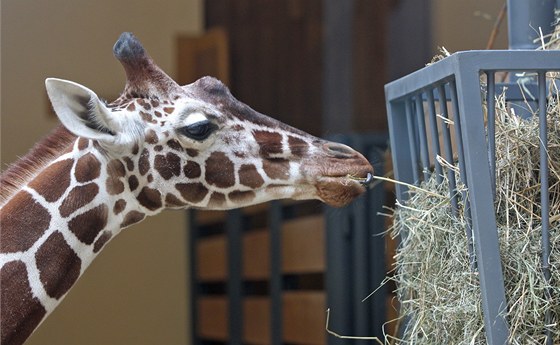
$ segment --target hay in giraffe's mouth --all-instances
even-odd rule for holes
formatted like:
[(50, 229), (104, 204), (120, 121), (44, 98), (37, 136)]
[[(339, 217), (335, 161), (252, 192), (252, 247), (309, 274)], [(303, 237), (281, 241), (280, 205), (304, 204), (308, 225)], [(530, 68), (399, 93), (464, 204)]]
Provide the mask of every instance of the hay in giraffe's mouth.
[(367, 177), (358, 177), (351, 174), (347, 174), (346, 177), (348, 179), (356, 181), (364, 186), (368, 186), (372, 183), (374, 179), (373, 174), (368, 172), (366, 176)]

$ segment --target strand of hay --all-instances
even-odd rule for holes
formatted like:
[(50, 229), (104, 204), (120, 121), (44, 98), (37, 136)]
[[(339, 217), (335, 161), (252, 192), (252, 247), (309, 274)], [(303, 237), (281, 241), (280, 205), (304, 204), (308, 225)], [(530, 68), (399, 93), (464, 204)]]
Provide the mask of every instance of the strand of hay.
[[(544, 326), (551, 328), (554, 343), (560, 345), (560, 107), (557, 99), (549, 99), (548, 117), (549, 135), (548, 149), (550, 173), (549, 177), (551, 230), (550, 237), (552, 250), (550, 260), (552, 276), (550, 284), (546, 284), (541, 267), (541, 232), (538, 118), (523, 120), (509, 113), (503, 97), (499, 97), (496, 107), (496, 196), (495, 203), (508, 310), (507, 318), (510, 328), (512, 344), (545, 344)], [(451, 213), (447, 181), (439, 185), (433, 177), (411, 192), (409, 201), (395, 210), (392, 236), (401, 238), (401, 245), (396, 256), (395, 280), (397, 284), (397, 292), (401, 305), (401, 317), (409, 319), (403, 335), (397, 342), (403, 344), (486, 344), (478, 274), (471, 271), (464, 217), (455, 218)], [(552, 311), (553, 324), (545, 326), (545, 312), (548, 308)], [(553, 297), (549, 302), (545, 299), (545, 289), (550, 289)], [(465, 185), (459, 185), (459, 191), (465, 191)]]

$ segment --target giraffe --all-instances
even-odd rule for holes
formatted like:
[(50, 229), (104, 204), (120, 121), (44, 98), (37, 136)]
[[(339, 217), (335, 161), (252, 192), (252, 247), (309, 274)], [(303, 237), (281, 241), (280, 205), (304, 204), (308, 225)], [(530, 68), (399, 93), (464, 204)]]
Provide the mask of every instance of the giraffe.
[(318, 199), (332, 206), (344, 206), (364, 192), (372, 179), (373, 168), (363, 156), (349, 147), (317, 138), (257, 112), (234, 98), (225, 85), (209, 76), (188, 85), (180, 86), (156, 65), (133, 33), (123, 33), (114, 45), (113, 53), (123, 66), (126, 74), (126, 85), (120, 97), (111, 103), (104, 102), (91, 90), (75, 82), (51, 78), (46, 80), (47, 92), (61, 125), (32, 149), (29, 154), (8, 168), (1, 176), (0, 219), (1, 344), (22, 344), (56, 307), (104, 246), (122, 230), (167, 208), (176, 209), (192, 208), (222, 210), (246, 206), (277, 199)]

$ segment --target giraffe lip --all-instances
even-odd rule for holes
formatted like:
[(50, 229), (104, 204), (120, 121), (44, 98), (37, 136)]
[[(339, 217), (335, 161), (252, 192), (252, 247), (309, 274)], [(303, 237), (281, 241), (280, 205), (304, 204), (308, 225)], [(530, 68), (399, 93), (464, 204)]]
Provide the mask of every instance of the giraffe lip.
[(367, 177), (360, 178), (362, 177), (357, 177), (353, 175), (350, 174), (346, 175), (347, 178), (352, 180), (356, 181), (364, 186), (368, 186), (372, 183), (374, 178), (372, 173), (368, 172), (366, 176)]

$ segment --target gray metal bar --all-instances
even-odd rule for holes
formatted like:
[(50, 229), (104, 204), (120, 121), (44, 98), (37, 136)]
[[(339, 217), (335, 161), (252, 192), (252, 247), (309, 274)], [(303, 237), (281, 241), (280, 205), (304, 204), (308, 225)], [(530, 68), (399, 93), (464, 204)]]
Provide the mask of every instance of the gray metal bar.
[(323, 52), (323, 81), (322, 101), (323, 121), (322, 125), (324, 133), (333, 132), (342, 133), (349, 132), (352, 128), (353, 107), (352, 58), (352, 34), (354, 11), (354, 0), (323, 0), (323, 27), (324, 31)]
[(413, 176), (415, 184), (419, 182), (418, 162), (416, 138), (415, 133), (416, 133), (414, 123), (412, 107), (412, 99), (408, 97), (405, 101), (406, 118), (408, 130), (408, 141), (409, 143), (411, 156), (410, 157), (411, 161), (411, 165), (414, 167), (412, 171)]
[[(392, 159), (394, 165), (394, 173), (396, 181), (402, 181), (408, 183), (413, 183), (414, 179), (412, 172), (413, 167), (409, 159), (399, 159), (399, 157), (410, 157), (410, 146), (408, 142), (403, 143), (403, 140), (407, 140), (408, 136), (408, 127), (406, 118), (404, 102), (387, 99), (386, 103), (388, 116), (388, 124), (391, 135), (390, 134), (390, 139)], [(407, 198), (406, 192), (408, 188), (400, 183), (395, 185), (397, 201), (404, 202)]]
[(282, 322), (283, 314), (282, 291), (282, 269), (281, 265), (282, 239), (281, 233), (282, 219), (282, 206), (279, 200), (270, 202), (268, 226), (270, 233), (270, 293), (270, 316), (271, 320), (270, 327), (270, 345), (281, 345), (283, 338), (283, 326)]
[(488, 191), (491, 190), (489, 165), (487, 160), (478, 159), (478, 157), (487, 155), (487, 148), (482, 110), (480, 106), (471, 106), (481, 102), (480, 89), (472, 86), (479, 85), (479, 70), (474, 66), (468, 66), (460, 65), (457, 75), (457, 86), (462, 91), (458, 95), (459, 112), (466, 115), (469, 110), (469, 119), (464, 116), (460, 116), (465, 157), (465, 164), (470, 168), (466, 170), (471, 206), (471, 212), (476, 253), (481, 289), (481, 297), (484, 314), (485, 336), (490, 345), (506, 344), (509, 332), (505, 316), (507, 309), (496, 224), (494, 207), (492, 198), (488, 196)]
[[(350, 295), (352, 280), (351, 262), (350, 258), (351, 252), (350, 240), (351, 232), (349, 225), (349, 207), (341, 209), (334, 209), (329, 207), (325, 207), (326, 229), (326, 262), (327, 270), (325, 276), (325, 285), (327, 293), (327, 308), (331, 308), (330, 319), (331, 325), (336, 325), (337, 332), (344, 334), (351, 334), (353, 321), (351, 312), (352, 307), (348, 297)], [(342, 345), (346, 344), (345, 340), (334, 337), (327, 337), (327, 345)]]
[(189, 277), (190, 295), (190, 302), (191, 322), (190, 326), (191, 328), (186, 331), (190, 332), (189, 337), (191, 339), (192, 345), (200, 345), (201, 341), (197, 333), (198, 329), (198, 316), (199, 318), (198, 302), (200, 295), (200, 288), (197, 279), (194, 278), (198, 276), (197, 271), (197, 265), (196, 244), (199, 238), (199, 231), (196, 220), (196, 211), (192, 210), (187, 211), (188, 217), (188, 228), (186, 229), (189, 234), (187, 246), (189, 249), (189, 265), (190, 273), (186, 275)]
[(509, 49), (534, 49), (540, 46), (540, 42), (535, 40), (539, 38), (539, 27), (542, 31), (543, 35), (550, 33), (552, 28), (552, 24), (554, 20), (554, 0), (541, 0), (537, 1), (517, 0), (507, 0), (508, 14), (508, 33)]
[[(442, 155), (441, 154), (439, 139), (439, 133), (437, 125), (437, 120), (435, 106), (434, 102), (433, 89), (429, 89), (426, 93), (427, 94), (428, 102), (429, 122), (433, 153), (434, 157)], [(443, 172), (441, 164), (434, 158), (434, 163), (436, 174), (436, 181), (441, 184), (443, 180)]]
[(474, 50), (470, 51), (458, 52), (436, 63), (419, 70), (404, 77), (387, 84), (385, 88), (387, 100), (394, 101), (409, 94), (414, 94), (420, 92), (426, 85), (452, 79), (457, 67), (464, 64), (471, 65), (479, 70), (523, 71), (532, 70), (536, 71), (543, 70), (558, 70), (558, 61), (560, 61), (560, 51), (539, 51), (527, 50), (505, 51), (492, 50), (478, 51)]
[[(442, 119), (441, 125), (444, 145), (445, 157), (448, 163), (453, 164), (453, 154), (451, 138), (449, 127), (449, 125), (444, 121), (449, 119), (447, 104), (447, 99), (444, 85), (440, 84), (437, 89), (439, 95), (440, 115)], [(449, 184), (449, 190), (451, 203), (452, 213), (456, 218), (459, 215), (458, 210), (459, 209), (458, 202), (457, 188), (456, 184), (455, 173), (453, 170), (448, 168), (447, 173)]]
[[(463, 142), (462, 135), (462, 130), (460, 117), (462, 116), (459, 111), (457, 89), (455, 80), (453, 80), (449, 83), (451, 91), (450, 93), (451, 99), (456, 141), (458, 157), (460, 177), (463, 183), (468, 186), (466, 171), (467, 167), (465, 161)], [(470, 206), (470, 202), (466, 191), (462, 191), (462, 198), (464, 205), (464, 211), (463, 211), (466, 222), (466, 235), (468, 242), (468, 249), (471, 269), (474, 271), (476, 267), (476, 261), (474, 251), (471, 210)]]
[(242, 298), (242, 266), (242, 212), (239, 210), (232, 210), (227, 213), (226, 232), (228, 240), (228, 277), (227, 284), (229, 324), (228, 326), (229, 334), (229, 344), (238, 345), (242, 344), (243, 319)]
[[(547, 135), (546, 82), (546, 72), (539, 72), (538, 77), (539, 97), (538, 101), (539, 105), (539, 130), (540, 162), (541, 203), (542, 235), (542, 265), (544, 278), (547, 285), (550, 283), (551, 278), (550, 263), (549, 263), (551, 248), (549, 227), (550, 223), (549, 216), (549, 188), (548, 179), (549, 173), (547, 149), (548, 145)], [(549, 307), (545, 312), (545, 325), (552, 325), (552, 315)], [(551, 330), (547, 327), (545, 331), (547, 336), (547, 344), (552, 345), (552, 337)], [(551, 302), (551, 289), (545, 289), (545, 299)]]
[(488, 144), (489, 147), (488, 152), (488, 156), (490, 167), (491, 175), (492, 195), (495, 200), (496, 188), (496, 173), (495, 142), (495, 94), (495, 76), (494, 71), (486, 71), (487, 79), (487, 89), (486, 100), (487, 108)]
[[(349, 207), (349, 215), (351, 219), (351, 244), (349, 249), (351, 250), (351, 264), (352, 268), (346, 268), (353, 272), (352, 277), (352, 287), (351, 300), (348, 302), (353, 305), (353, 319), (351, 333), (357, 335), (366, 335), (371, 333), (371, 321), (369, 315), (367, 306), (361, 302), (361, 296), (365, 296), (369, 293), (368, 274), (364, 273), (374, 274), (369, 270), (368, 250), (369, 240), (368, 242), (369, 233), (367, 225), (367, 213), (365, 199), (360, 199), (359, 202), (352, 203)], [(357, 137), (354, 137), (350, 145), (355, 148), (360, 152), (366, 153), (364, 142)]]
[(430, 163), (428, 147), (426, 132), (425, 119), (422, 99), (422, 95), (416, 95), (415, 100), (415, 107), (418, 132), (419, 135), (420, 151), (422, 165), (422, 169), (424, 176), (424, 180), (427, 181), (430, 176)]
[[(383, 284), (387, 271), (385, 259), (385, 236), (383, 235), (385, 230), (385, 217), (378, 214), (375, 210), (382, 210), (385, 203), (385, 188), (383, 183), (379, 183), (367, 193), (368, 227), (369, 231), (366, 240), (368, 242), (370, 269), (370, 288), (368, 293), (377, 289), (376, 293), (362, 304), (369, 304), (370, 307), (372, 335), (382, 339), (383, 335), (383, 326), (387, 319), (387, 313), (386, 298), (388, 289), (387, 284)], [(376, 175), (383, 176), (385, 172), (384, 161), (379, 159), (378, 146), (373, 146), (369, 148), (368, 159), (373, 163)]]

